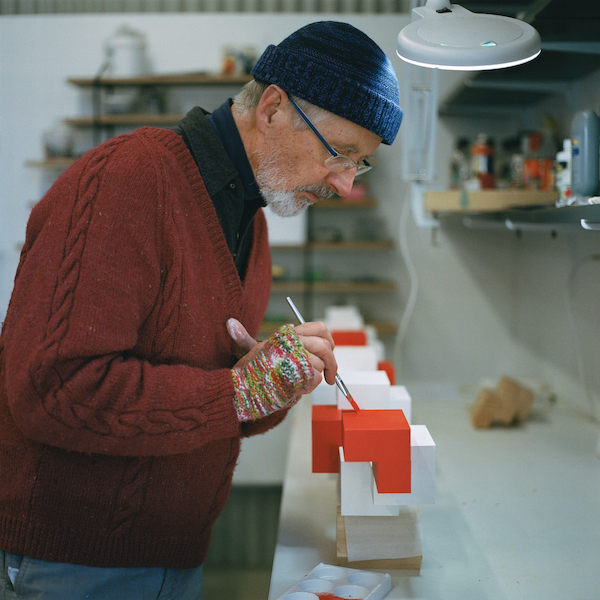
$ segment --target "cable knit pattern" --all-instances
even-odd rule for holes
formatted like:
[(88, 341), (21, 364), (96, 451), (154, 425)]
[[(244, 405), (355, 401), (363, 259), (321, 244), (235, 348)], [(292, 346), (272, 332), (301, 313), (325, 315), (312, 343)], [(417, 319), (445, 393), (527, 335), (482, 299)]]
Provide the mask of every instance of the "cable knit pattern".
[[(81, 260), (91, 216), (92, 204), (98, 192), (99, 182), (99, 174), (106, 163), (115, 144), (108, 144), (106, 154), (91, 160), (86, 171), (81, 176), (74, 202), (69, 233), (65, 240), (64, 257), (59, 269), (55, 288), (50, 307), (51, 312), (45, 334), (44, 342), (35, 362), (32, 366), (32, 375), (36, 391), (42, 396), (46, 395), (45, 408), (50, 415), (67, 425), (77, 426), (81, 424), (68, 404), (63, 402), (55, 395), (60, 383), (60, 376), (54, 377), (49, 387), (48, 376), (53, 374), (52, 365), (58, 356), (60, 343), (66, 334), (69, 316), (71, 311), (81, 266)], [(47, 387), (53, 391), (46, 396)]]
[(258, 419), (295, 403), (314, 377), (314, 372), (309, 359), (308, 353), (297, 336), (293, 325), (284, 325), (270, 337), (263, 349), (243, 368), (232, 369), (235, 391), (235, 403), (239, 421), (248, 421)]
[[(254, 220), (253, 243), (244, 281), (240, 280), (201, 175), (182, 140), (172, 131), (146, 128), (115, 138), (88, 153), (67, 170), (32, 211), (13, 292), (0, 340), (0, 549), (47, 560), (105, 567), (151, 566), (191, 568), (203, 563), (212, 525), (226, 502), (242, 436), (261, 433), (283, 420), (286, 410), (257, 421), (239, 423), (233, 401), (234, 389), (231, 373), (238, 352), (226, 329), (227, 319), (236, 318), (255, 336), (262, 321), (270, 293), (271, 264), (264, 215), (260, 211)], [(214, 135), (207, 123), (205, 136)]]

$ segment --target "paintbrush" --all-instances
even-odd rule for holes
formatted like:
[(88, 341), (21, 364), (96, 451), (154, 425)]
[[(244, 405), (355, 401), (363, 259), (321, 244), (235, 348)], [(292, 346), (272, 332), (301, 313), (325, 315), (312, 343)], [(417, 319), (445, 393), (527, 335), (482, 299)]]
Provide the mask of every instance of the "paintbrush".
[[(355, 401), (341, 378), (337, 372), (335, 378), (335, 382), (340, 390), (344, 395), (351, 405), (354, 410), (358, 412), (360, 408)], [(306, 322), (290, 297), (285, 298), (300, 323), (303, 324)]]

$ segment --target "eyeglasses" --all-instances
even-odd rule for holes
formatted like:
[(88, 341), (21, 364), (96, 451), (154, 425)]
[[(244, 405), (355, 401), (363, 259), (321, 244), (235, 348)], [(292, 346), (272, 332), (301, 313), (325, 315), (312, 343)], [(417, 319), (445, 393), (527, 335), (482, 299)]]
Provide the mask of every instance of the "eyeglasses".
[(301, 117), (312, 131), (316, 135), (332, 156), (326, 159), (324, 163), (326, 168), (333, 172), (339, 173), (353, 168), (357, 168), (356, 176), (360, 175), (370, 170), (372, 166), (366, 159), (358, 163), (333, 149), (322, 136), (307, 116), (291, 97), (288, 95), (289, 100), (298, 112)]

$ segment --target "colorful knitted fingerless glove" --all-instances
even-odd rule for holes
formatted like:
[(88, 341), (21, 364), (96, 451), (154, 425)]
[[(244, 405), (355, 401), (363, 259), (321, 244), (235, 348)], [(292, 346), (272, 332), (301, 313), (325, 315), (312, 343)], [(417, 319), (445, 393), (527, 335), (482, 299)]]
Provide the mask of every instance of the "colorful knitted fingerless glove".
[(307, 352), (298, 337), (292, 325), (284, 325), (268, 339), (263, 349), (244, 367), (232, 370), (235, 392), (234, 401), (239, 421), (248, 421), (258, 419), (297, 402), (302, 392), (313, 380), (314, 372)]

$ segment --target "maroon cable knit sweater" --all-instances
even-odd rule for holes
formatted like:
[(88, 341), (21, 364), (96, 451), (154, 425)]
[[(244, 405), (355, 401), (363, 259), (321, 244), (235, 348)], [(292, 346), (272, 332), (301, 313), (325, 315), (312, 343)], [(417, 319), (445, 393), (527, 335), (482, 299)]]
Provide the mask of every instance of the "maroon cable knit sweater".
[(241, 427), (236, 419), (230, 369), (236, 361), (236, 350), (226, 330), (227, 318), (236, 317), (255, 335), (262, 320), (270, 292), (270, 260), (264, 215), (259, 211), (254, 224), (254, 242), (245, 277), (241, 282), (199, 171), (181, 139), (171, 131), (147, 128), (113, 139), (87, 154), (66, 171), (32, 212), (13, 293), (0, 341), (0, 549), (47, 560), (106, 567), (156, 566), (190, 569), (204, 562), (211, 529), (227, 498), (242, 436), (263, 432), (282, 420), (284, 412)]

